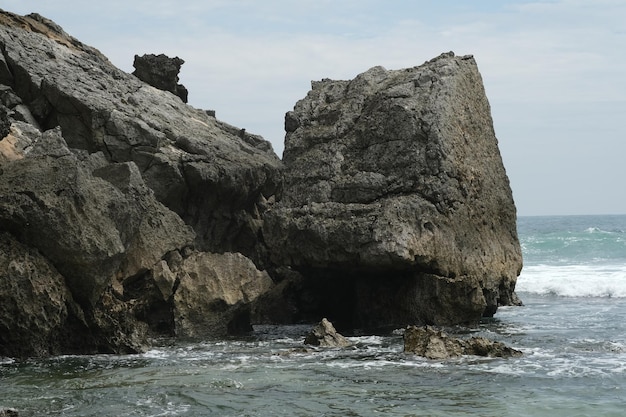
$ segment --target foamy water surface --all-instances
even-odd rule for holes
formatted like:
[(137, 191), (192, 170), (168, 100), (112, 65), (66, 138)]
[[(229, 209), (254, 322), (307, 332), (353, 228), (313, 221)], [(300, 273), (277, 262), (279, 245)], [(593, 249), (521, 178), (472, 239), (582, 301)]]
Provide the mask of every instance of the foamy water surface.
[(0, 359), (0, 408), (14, 407), (23, 416), (460, 416), (623, 416), (626, 382), (626, 248), (624, 240), (626, 216), (522, 218), (518, 226), (526, 263), (517, 288), (525, 306), (500, 308), (495, 318), (485, 320), (478, 326), (446, 329), (459, 337), (479, 335), (498, 340), (523, 351), (522, 358), (497, 359), (468, 356), (445, 361), (435, 361), (404, 354), (401, 330), (385, 335), (351, 336), (352, 347), (344, 349), (303, 349), (304, 336), (311, 326), (257, 326), (254, 333), (245, 338), (190, 344), (163, 344), (141, 355), (64, 356), (38, 360)]

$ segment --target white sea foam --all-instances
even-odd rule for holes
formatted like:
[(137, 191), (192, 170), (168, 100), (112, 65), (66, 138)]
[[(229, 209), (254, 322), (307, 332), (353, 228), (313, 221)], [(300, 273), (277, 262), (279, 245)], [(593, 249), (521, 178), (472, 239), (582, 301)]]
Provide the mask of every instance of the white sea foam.
[(609, 297), (622, 298), (626, 297), (626, 265), (565, 265), (561, 266), (549, 265), (533, 265), (525, 267), (518, 279), (516, 288), (517, 292), (525, 292), (544, 295), (551, 294), (568, 297)]
[(168, 359), (170, 355), (168, 354), (170, 353), (165, 350), (161, 349), (151, 349), (140, 355), (142, 356), (142, 357), (150, 359), (164, 359), (162, 360)]

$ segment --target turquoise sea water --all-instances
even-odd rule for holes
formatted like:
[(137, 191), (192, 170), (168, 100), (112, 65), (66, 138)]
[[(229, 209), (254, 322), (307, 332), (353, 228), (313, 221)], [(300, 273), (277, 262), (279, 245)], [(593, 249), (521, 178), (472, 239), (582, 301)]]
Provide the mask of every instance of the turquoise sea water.
[(524, 306), (500, 308), (495, 318), (486, 320), (476, 327), (448, 329), (453, 333), (483, 335), (506, 343), (525, 352), (522, 358), (507, 359), (463, 358), (446, 361), (434, 361), (403, 354), (401, 334), (349, 338), (355, 344), (349, 349), (322, 349), (306, 352), (301, 350), (303, 335), (311, 326), (256, 326), (254, 334), (242, 339), (160, 347), (140, 355), (114, 356), (67, 356), (19, 362), (0, 358), (0, 408), (13, 407), (23, 416), (447, 416), (623, 416), (626, 408), (626, 216), (579, 216), (573, 217), (521, 217), (518, 224), (526, 264), (517, 284)]

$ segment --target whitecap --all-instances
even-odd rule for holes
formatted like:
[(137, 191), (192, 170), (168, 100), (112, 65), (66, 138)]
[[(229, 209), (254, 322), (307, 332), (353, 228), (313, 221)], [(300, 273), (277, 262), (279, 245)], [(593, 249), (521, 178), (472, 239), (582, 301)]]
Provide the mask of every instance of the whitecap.
[(169, 354), (167, 351), (158, 349), (152, 349), (147, 351), (140, 355), (141, 357), (151, 359), (167, 359), (169, 358)]
[(609, 297), (622, 298), (626, 297), (626, 265), (565, 265), (561, 266), (549, 265), (532, 265), (524, 268), (517, 281), (516, 291), (544, 295), (555, 295), (569, 297)]

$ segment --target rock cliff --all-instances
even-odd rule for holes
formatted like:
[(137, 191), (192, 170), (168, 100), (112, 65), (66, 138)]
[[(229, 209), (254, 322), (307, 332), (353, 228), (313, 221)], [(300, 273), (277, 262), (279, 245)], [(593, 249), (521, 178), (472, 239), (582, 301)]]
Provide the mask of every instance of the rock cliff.
[(196, 231), (195, 245), (202, 250), (233, 251), (255, 256), (257, 251), (252, 243), (260, 228), (260, 217), (266, 202), (280, 187), (280, 161), (266, 141), (219, 121), (205, 112), (184, 104), (178, 97), (168, 92), (159, 90), (116, 68), (97, 50), (87, 46), (63, 32), (57, 25), (38, 15), (19, 16), (3, 12), (0, 16), (0, 44), (4, 47), (0, 61), (0, 84), (10, 87), (21, 103), (15, 106), (31, 112), (25, 117), (45, 130), (60, 126), (69, 148), (83, 150), (89, 153), (101, 151), (110, 162), (134, 162), (157, 199), (180, 216)]
[(58, 25), (38, 15), (19, 16), (0, 10), (0, 246), (0, 356), (26, 356), (64, 353), (133, 352), (143, 349), (151, 336), (212, 337), (249, 329), (249, 304), (272, 283), (268, 275), (258, 270), (251, 258), (260, 263), (266, 253), (258, 241), (263, 212), (281, 183), (281, 162), (262, 138), (248, 134), (182, 102), (170, 92), (161, 91), (114, 67), (102, 54), (65, 33)]
[(471, 56), (457, 57), (448, 52), (418, 67), (393, 71), (375, 67), (349, 81), (324, 80), (313, 83), (311, 91), (285, 116), (285, 185), (282, 200), (265, 217), (264, 235), (276, 263), (290, 266), (302, 274), (309, 287), (317, 289), (319, 308), (341, 327), (372, 327), (415, 323), (444, 324), (474, 322), (484, 315), (494, 315), (498, 305), (512, 303), (515, 299), (513, 291), (522, 263), (516, 228), (516, 214), (512, 194), (498, 148), (488, 103), (476, 63)]
[[(22, 16), (0, 11), (0, 356), (141, 351), (152, 337), (207, 338), (250, 330), (250, 318), (262, 322), (316, 321), (327, 316), (341, 328), (466, 323), (494, 313), (498, 305), (514, 303), (514, 284), (522, 264), (512, 195), (501, 160), (480, 75), (473, 58), (445, 54), (419, 67), (396, 71), (375, 67), (350, 81), (314, 81), (312, 90), (285, 116), (286, 142), (283, 164), (264, 139), (216, 119), (214, 113), (193, 108), (176, 96), (181, 59), (150, 55), (136, 61), (137, 77), (117, 69), (99, 52), (65, 33), (56, 23), (36, 14)], [(149, 67), (164, 64), (155, 79)]]

